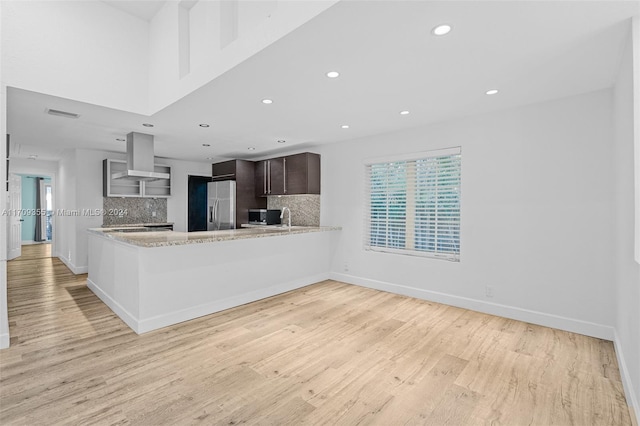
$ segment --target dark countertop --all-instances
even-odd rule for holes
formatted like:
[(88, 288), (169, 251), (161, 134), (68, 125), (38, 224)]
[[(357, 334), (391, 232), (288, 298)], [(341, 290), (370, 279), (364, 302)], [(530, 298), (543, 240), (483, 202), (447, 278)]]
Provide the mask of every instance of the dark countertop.
[(155, 226), (163, 226), (174, 225), (174, 222), (162, 222), (154, 223), (156, 222), (152, 223), (143, 223), (121, 224), (117, 224), (105, 225), (103, 224), (101, 228), (121, 228), (134, 227)]

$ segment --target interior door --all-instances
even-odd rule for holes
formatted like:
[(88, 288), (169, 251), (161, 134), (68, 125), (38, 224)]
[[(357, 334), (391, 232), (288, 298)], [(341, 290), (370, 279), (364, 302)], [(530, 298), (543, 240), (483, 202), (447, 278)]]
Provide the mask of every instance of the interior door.
[(21, 177), (15, 174), (10, 174), (9, 179), (9, 190), (7, 198), (7, 205), (9, 213), (8, 220), (7, 256), (8, 261), (21, 256), (21, 228), (23, 219), (20, 214), (21, 210)]
[(189, 175), (188, 180), (188, 232), (199, 231), (207, 231), (207, 184), (210, 182), (211, 178), (207, 177)]

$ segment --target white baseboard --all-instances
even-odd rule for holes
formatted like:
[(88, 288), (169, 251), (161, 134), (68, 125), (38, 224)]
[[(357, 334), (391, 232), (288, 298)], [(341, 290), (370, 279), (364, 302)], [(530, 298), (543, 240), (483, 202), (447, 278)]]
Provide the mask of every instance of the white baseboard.
[(463, 297), (406, 286), (338, 273), (331, 273), (330, 278), (335, 280), (370, 288), (445, 304), (530, 323), (613, 341), (614, 337), (614, 328), (609, 326), (589, 322), (520, 308)]
[(99, 298), (121, 319), (132, 329), (139, 334), (138, 327), (139, 329), (139, 321), (130, 313), (98, 287), (91, 279), (87, 278), (87, 287)]
[(294, 280), (284, 283), (220, 300), (215, 301), (153, 317), (145, 319), (139, 319), (132, 315), (105, 293), (91, 280), (87, 279), (88, 287), (134, 331), (140, 334), (200, 317), (204, 316), (280, 294), (322, 281), (330, 278), (327, 273), (312, 276)]
[(78, 266), (74, 265), (71, 261), (63, 256), (59, 255), (57, 256), (60, 261), (65, 264), (69, 270), (76, 275), (88, 273), (88, 266)]
[(632, 420), (632, 423), (637, 425), (640, 420), (640, 405), (638, 397), (635, 393), (633, 386), (633, 383), (630, 377), (626, 361), (624, 357), (624, 353), (620, 345), (619, 338), (617, 331), (614, 330), (614, 346), (622, 381), (627, 403), (630, 408), (630, 415), (635, 417), (635, 424)]
[(4, 334), (0, 334), (0, 349), (4, 349), (9, 348), (10, 344), (10, 335), (7, 333), (2, 333)]

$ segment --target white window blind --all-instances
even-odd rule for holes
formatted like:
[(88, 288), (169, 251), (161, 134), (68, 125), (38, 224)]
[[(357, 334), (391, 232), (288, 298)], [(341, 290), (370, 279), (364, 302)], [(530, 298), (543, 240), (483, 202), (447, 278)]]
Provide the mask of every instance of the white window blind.
[(365, 184), (367, 205), (365, 216), (365, 249), (370, 250), (443, 258), (458, 261), (460, 252), (460, 197), (461, 175), (461, 149), (457, 147), (448, 149), (422, 153), (407, 157), (368, 162), (365, 164), (366, 176)]

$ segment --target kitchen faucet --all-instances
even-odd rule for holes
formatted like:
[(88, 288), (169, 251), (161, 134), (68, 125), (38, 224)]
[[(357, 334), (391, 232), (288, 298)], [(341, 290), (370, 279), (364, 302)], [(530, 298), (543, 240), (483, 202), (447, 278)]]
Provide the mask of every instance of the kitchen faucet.
[(284, 217), (285, 210), (287, 210), (289, 212), (288, 219), (288, 224), (289, 230), (291, 227), (291, 212), (289, 208), (287, 207), (283, 207), (281, 212), (280, 219), (283, 219)]

